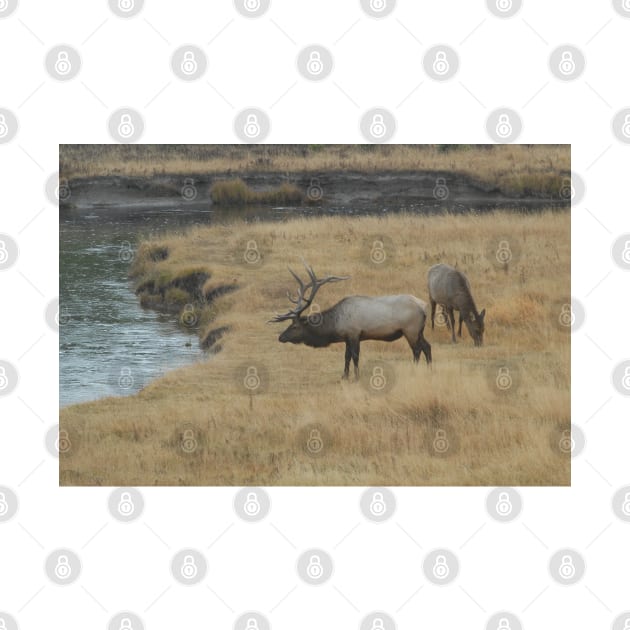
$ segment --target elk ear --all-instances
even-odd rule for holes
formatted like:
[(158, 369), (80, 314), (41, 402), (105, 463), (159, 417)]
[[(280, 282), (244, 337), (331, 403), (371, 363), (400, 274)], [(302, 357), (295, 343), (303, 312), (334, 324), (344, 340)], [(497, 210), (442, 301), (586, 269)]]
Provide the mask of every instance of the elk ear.
[(486, 311), (485, 307), (479, 314), (479, 318), (482, 322), (484, 320), (486, 312)]

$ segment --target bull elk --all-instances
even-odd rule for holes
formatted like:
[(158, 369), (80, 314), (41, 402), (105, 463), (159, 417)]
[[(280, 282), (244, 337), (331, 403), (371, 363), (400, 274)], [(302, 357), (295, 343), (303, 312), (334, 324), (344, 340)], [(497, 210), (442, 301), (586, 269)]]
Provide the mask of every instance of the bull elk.
[(478, 311), (473, 298), (469, 281), (462, 272), (446, 264), (437, 264), (430, 268), (428, 274), (428, 285), (431, 308), (431, 324), (433, 329), (437, 303), (441, 305), (447, 318), (447, 325), (451, 324), (452, 342), (456, 343), (454, 310), (459, 310), (459, 326), (458, 335), (461, 339), (462, 329), (462, 322), (464, 322), (473, 340), (475, 346), (481, 346), (483, 342), (485, 310)]
[(427, 304), (413, 295), (394, 295), (378, 297), (348, 296), (327, 310), (306, 317), (302, 313), (311, 305), (318, 291), (324, 284), (342, 281), (349, 277), (329, 276), (318, 280), (312, 268), (303, 261), (310, 280), (305, 284), (296, 273), (288, 269), (299, 285), (295, 299), (288, 291), (287, 296), (295, 306), (286, 313), (276, 315), (270, 322), (292, 321), (279, 337), (279, 342), (302, 343), (311, 347), (326, 347), (334, 343), (345, 343), (345, 365), (343, 378), (348, 379), (350, 360), (354, 363), (355, 379), (359, 377), (359, 360), (360, 342), (367, 340), (394, 341), (404, 336), (412, 349), (414, 362), (418, 362), (423, 351), (427, 364), (431, 364), (431, 347), (423, 335), (427, 314)]

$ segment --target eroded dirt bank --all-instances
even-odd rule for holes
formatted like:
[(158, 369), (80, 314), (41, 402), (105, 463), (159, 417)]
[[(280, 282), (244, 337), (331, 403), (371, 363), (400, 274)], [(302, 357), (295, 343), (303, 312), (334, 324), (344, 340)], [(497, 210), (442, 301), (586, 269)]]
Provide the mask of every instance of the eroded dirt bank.
[(110, 207), (131, 209), (184, 203), (186, 208), (207, 207), (210, 202), (210, 188), (214, 182), (238, 177), (254, 190), (263, 190), (277, 187), (284, 183), (290, 183), (304, 191), (305, 198), (311, 202), (326, 208), (361, 208), (368, 206), (402, 207), (425, 202), (435, 203), (442, 202), (450, 209), (457, 207), (479, 209), (514, 204), (515, 200), (524, 208), (544, 205), (567, 205), (566, 192), (562, 186), (548, 190), (526, 190), (518, 194), (476, 181), (464, 175), (442, 172), (413, 172), (388, 173), (330, 172), (316, 175), (308, 174), (265, 173), (208, 175), (198, 174), (185, 177), (178, 175), (162, 175), (147, 177), (104, 176), (62, 181), (62, 206), (83, 209)]

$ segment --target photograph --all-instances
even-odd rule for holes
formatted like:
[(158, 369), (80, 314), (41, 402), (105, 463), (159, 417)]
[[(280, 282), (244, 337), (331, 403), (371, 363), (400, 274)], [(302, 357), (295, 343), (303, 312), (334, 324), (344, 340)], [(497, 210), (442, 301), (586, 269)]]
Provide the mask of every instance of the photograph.
[(62, 486), (569, 486), (571, 482), (571, 198), (571, 146), (566, 144), (374, 144), (148, 145), (63, 144), (59, 146), (59, 479)]

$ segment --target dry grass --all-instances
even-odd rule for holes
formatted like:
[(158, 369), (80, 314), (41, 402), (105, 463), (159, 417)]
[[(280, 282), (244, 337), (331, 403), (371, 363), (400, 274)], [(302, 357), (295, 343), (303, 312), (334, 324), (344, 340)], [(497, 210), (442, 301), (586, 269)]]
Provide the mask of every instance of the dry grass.
[(487, 187), (500, 189), (509, 194), (557, 195), (570, 169), (570, 145), (253, 145), (60, 145), (60, 176), (69, 180), (84, 177), (115, 175), (145, 177), (162, 174), (191, 176), (198, 173), (214, 175), (260, 172), (320, 174), (330, 172), (360, 171), (366, 173), (376, 172), (431, 171), (462, 174)]
[(210, 192), (210, 196), (213, 203), (219, 205), (273, 204), (298, 205), (304, 202), (304, 193), (296, 186), (285, 182), (275, 189), (260, 191), (253, 190), (240, 178), (215, 181), (212, 185)]
[[(237, 283), (239, 290), (217, 299), (212, 321), (202, 333), (228, 326), (221, 352), (207, 361), (168, 373), (135, 396), (102, 400), (62, 409), (60, 423), (76, 446), (60, 459), (60, 480), (63, 485), (294, 485), (569, 485), (570, 457), (554, 446), (570, 423), (570, 336), (558, 326), (559, 305), (570, 296), (570, 220), (568, 212), (527, 215), (499, 212), (480, 216), (411, 216), (299, 219), (285, 223), (206, 227), (151, 243), (146, 252), (168, 252), (167, 258), (145, 256), (143, 273), (177, 275), (177, 269), (205, 268), (214, 287)], [(427, 300), (426, 277), (428, 267), (439, 261), (456, 264), (468, 274), (479, 309), (487, 307), (485, 346), (476, 349), (467, 334), (453, 346), (444, 327), (424, 331), (433, 348), (434, 368), (413, 364), (407, 342), (364, 342), (361, 349), (362, 379), (369, 377), (369, 361), (380, 359), (392, 370), (393, 387), (382, 396), (360, 383), (340, 382), (344, 352), (342, 344), (323, 349), (278, 344), (282, 324), (266, 324), (275, 311), (287, 307), (286, 290), (294, 287), (285, 265), (297, 266), (303, 255), (319, 274), (351, 274), (351, 280), (324, 287), (318, 296), (322, 309), (348, 294), (412, 293)], [(487, 241), (507, 238), (521, 247), (520, 259), (506, 271), (496, 268), (487, 254)], [(507, 360), (520, 376), (520, 386), (502, 397), (494, 384), (496, 361)], [(395, 252), (381, 268), (369, 262), (369, 244), (377, 238), (395, 246)], [(248, 366), (256, 366), (263, 385), (251, 396), (243, 385)], [(246, 241), (254, 239), (263, 258), (260, 265), (245, 264), (243, 256)], [(325, 444), (316, 458), (304, 446), (314, 424)], [(444, 431), (450, 446), (445, 455), (434, 452), (437, 431)], [(193, 453), (186, 454), (181, 443), (192, 436)]]

